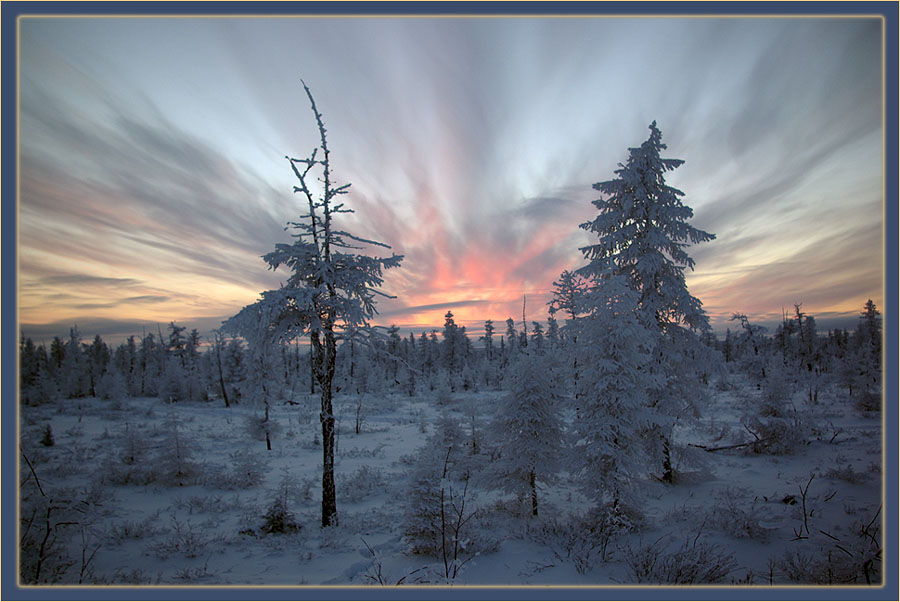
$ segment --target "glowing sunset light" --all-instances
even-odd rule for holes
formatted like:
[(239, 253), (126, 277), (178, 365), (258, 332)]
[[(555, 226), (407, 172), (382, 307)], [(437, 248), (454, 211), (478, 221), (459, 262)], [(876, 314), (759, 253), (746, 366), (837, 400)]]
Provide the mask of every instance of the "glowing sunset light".
[(21, 19), (20, 76), (19, 320), (24, 334), (43, 341), (77, 324), (85, 336), (121, 337), (172, 321), (207, 332), (287, 278), (287, 271), (269, 271), (260, 257), (291, 236), (284, 226), (305, 211), (285, 156), (306, 156), (318, 136), (298, 79), (308, 82), (325, 118), (337, 181), (353, 184), (346, 198), (348, 230), (388, 244), (406, 259), (387, 275), (376, 323), (416, 333), (442, 328), (447, 310), (476, 337), (489, 318), (501, 333), (509, 316), (521, 329), (523, 295), (527, 321), (546, 321), (549, 291), (561, 272), (584, 265), (579, 248), (593, 241), (578, 225), (596, 216), (594, 183), (611, 178), (630, 147), (645, 141), (649, 122), (658, 121), (669, 157), (685, 160), (667, 182), (684, 191), (693, 226), (715, 234), (717, 240), (688, 248), (697, 268), (685, 273), (691, 293), (702, 301), (716, 331), (723, 333), (735, 311), (771, 325), (797, 302), (824, 327), (853, 327), (866, 298), (883, 304), (882, 32), (879, 19), (481, 18), (78, 19), (27, 17)]

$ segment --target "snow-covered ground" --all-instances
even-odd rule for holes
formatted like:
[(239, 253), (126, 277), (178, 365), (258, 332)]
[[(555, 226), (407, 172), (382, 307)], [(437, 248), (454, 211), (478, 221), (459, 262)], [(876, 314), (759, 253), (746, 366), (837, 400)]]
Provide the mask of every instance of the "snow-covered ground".
[[(589, 503), (563, 470), (559, 484), (540, 488), (540, 516), (532, 517), (530, 501), (520, 502), (489, 487), (490, 418), (503, 392), (423, 393), (411, 398), (400, 392), (336, 398), (338, 422), (336, 465), (339, 526), (320, 529), (321, 438), (316, 397), (273, 405), (271, 418), (277, 425), (269, 452), (257, 426), (263, 409), (241, 404), (227, 408), (219, 401), (166, 404), (156, 399), (72, 399), (21, 409), (21, 518), (34, 544), (21, 556), (27, 571), (34, 571), (40, 555), (41, 581), (96, 584), (392, 585), (396, 584), (591, 585), (715, 580), (724, 584), (836, 583), (846, 580), (881, 582), (880, 559), (869, 563), (882, 543), (882, 422), (880, 414), (860, 414), (840, 389), (828, 388), (813, 405), (796, 394), (798, 447), (790, 453), (754, 453), (751, 445), (708, 452), (696, 446), (676, 459), (677, 482), (669, 485), (650, 478), (638, 485), (643, 514), (639, 530), (605, 536), (588, 517)], [(481, 457), (473, 458), (464, 514), (478, 510), (467, 526), (472, 551), (457, 555), (456, 578), (448, 578), (444, 557), (410, 553), (404, 533), (411, 478), (422, 448), (442, 413), (457, 417), (467, 438), (474, 420), (476, 437), (482, 441)], [(712, 387), (713, 397), (698, 424), (680, 434), (684, 442), (714, 448), (734, 446), (752, 439), (740, 422), (758, 391), (742, 377), (734, 375)], [(266, 515), (280, 499), (287, 533), (267, 533)], [(45, 540), (47, 523), (59, 524)], [(44, 438), (49, 424), (54, 445)]]

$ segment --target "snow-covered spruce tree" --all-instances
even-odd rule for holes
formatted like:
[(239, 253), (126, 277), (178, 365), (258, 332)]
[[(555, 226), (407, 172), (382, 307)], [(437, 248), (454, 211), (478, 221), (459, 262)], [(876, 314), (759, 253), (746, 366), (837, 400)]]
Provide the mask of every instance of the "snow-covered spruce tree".
[(873, 301), (869, 298), (860, 314), (858, 327), (854, 335), (854, 343), (858, 350), (857, 354), (861, 372), (869, 378), (870, 384), (874, 386), (879, 384), (881, 373), (882, 328), (880, 314)]
[[(565, 315), (565, 322), (561, 330), (566, 346), (562, 349), (569, 354), (573, 354), (572, 346), (577, 345), (577, 335), (574, 331), (575, 323), (578, 315), (582, 297), (588, 289), (589, 282), (576, 273), (566, 270), (561, 273), (559, 280), (553, 282), (551, 293), (551, 299), (548, 303), (550, 317), (552, 318), (561, 310)], [(577, 358), (570, 357), (569, 365), (571, 373), (572, 387), (578, 396), (578, 369)]]
[(64, 348), (64, 355), (61, 363), (60, 380), (60, 388), (64, 396), (71, 398), (83, 397), (89, 394), (88, 372), (87, 368), (88, 362), (82, 349), (81, 336), (76, 325), (70, 329), (70, 337)]
[(484, 322), (484, 335), (480, 339), (484, 344), (485, 356), (487, 361), (490, 362), (493, 360), (493, 335), (494, 329), (493, 320), (489, 319)]
[(682, 191), (666, 185), (664, 175), (682, 164), (684, 160), (661, 158), (659, 152), (667, 147), (661, 141), (661, 133), (654, 122), (650, 125), (651, 135), (639, 148), (629, 148), (629, 160), (616, 171), (617, 178), (594, 184), (594, 188), (606, 196), (593, 202), (600, 212), (594, 220), (581, 224), (581, 228), (597, 235), (600, 242), (580, 249), (590, 263), (577, 272), (588, 279), (603, 279), (613, 274), (626, 276), (632, 289), (639, 292), (638, 313), (647, 325), (662, 332), (669, 328), (683, 324), (694, 330), (704, 329), (709, 324), (700, 301), (688, 293), (683, 268), (693, 269), (694, 263), (683, 248), (688, 245), (713, 240), (715, 236), (690, 226), (686, 221), (694, 215), (692, 209), (681, 202)]
[(600, 213), (594, 220), (581, 224), (581, 228), (598, 236), (598, 242), (580, 249), (589, 263), (576, 272), (601, 289), (613, 277), (621, 277), (629, 288), (637, 293), (635, 312), (640, 323), (654, 335), (653, 361), (649, 366), (650, 372), (661, 376), (657, 385), (649, 390), (645, 404), (656, 416), (654, 429), (644, 434), (648, 445), (659, 450), (663, 481), (671, 481), (673, 477), (671, 462), (671, 437), (674, 427), (681, 418), (697, 414), (696, 402), (702, 398), (699, 374), (704, 371), (703, 363), (713, 361), (709, 351), (700, 341), (696, 333), (710, 327), (700, 301), (688, 292), (684, 274), (684, 268), (694, 269), (694, 262), (684, 249), (690, 244), (712, 240), (715, 236), (689, 225), (687, 220), (693, 216), (693, 210), (681, 202), (683, 192), (665, 184), (665, 174), (684, 163), (679, 159), (662, 158), (659, 153), (667, 147), (662, 142), (662, 135), (655, 121), (649, 127), (651, 136), (638, 148), (629, 148), (629, 159), (615, 171), (616, 179), (593, 184), (603, 197), (593, 202)]
[(538, 516), (538, 482), (549, 484), (554, 482), (563, 446), (563, 426), (559, 413), (559, 386), (548, 356), (530, 350), (521, 354), (512, 367), (505, 384), (511, 390), (500, 403), (492, 430), (495, 435), (500, 458), (495, 464), (495, 476), (494, 483), (507, 492), (517, 495), (521, 500), (530, 499), (532, 515)]
[[(277, 244), (275, 250), (263, 257), (272, 270), (284, 265), (293, 272), (281, 289), (263, 292), (259, 301), (245, 308), (225, 323), (239, 332), (260, 322), (265, 323), (276, 338), (289, 339), (302, 335), (309, 335), (314, 376), (320, 387), (323, 455), (322, 498), (322, 526), (336, 525), (337, 516), (334, 474), (335, 424), (332, 402), (337, 344), (344, 331), (362, 328), (376, 312), (375, 297), (382, 282), (383, 270), (399, 266), (403, 256), (372, 257), (356, 253), (359, 243), (388, 247), (384, 244), (362, 239), (335, 228), (334, 218), (337, 214), (351, 212), (336, 200), (348, 191), (350, 184), (338, 185), (334, 183), (324, 123), (309, 88), (302, 82), (318, 127), (320, 142), (307, 159), (287, 158), (299, 184), (294, 186), (294, 192), (302, 194), (306, 204), (306, 211), (297, 222), (288, 222), (297, 232), (293, 244)], [(310, 186), (316, 174), (322, 190), (316, 195)]]
[(548, 302), (550, 315), (554, 315), (559, 311), (566, 313), (566, 324), (571, 324), (577, 317), (581, 297), (588, 288), (588, 282), (578, 274), (566, 270), (561, 273), (559, 280), (553, 282), (553, 287), (551, 291), (552, 300)]

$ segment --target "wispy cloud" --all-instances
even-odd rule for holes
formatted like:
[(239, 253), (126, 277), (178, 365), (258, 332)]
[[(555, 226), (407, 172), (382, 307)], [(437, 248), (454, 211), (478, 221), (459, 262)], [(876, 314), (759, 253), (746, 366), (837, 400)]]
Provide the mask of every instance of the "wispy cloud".
[(528, 296), (528, 319), (544, 319), (547, 291), (560, 272), (583, 264), (578, 248), (592, 241), (577, 225), (594, 216), (592, 183), (610, 178), (629, 147), (641, 144), (650, 120), (658, 120), (671, 155), (687, 162), (669, 176), (695, 210), (694, 225), (717, 234), (717, 241), (689, 249), (698, 266), (687, 281), (719, 325), (733, 311), (764, 314), (802, 297), (812, 310), (853, 312), (870, 295), (880, 302), (881, 113), (880, 26), (874, 19), (598, 19), (334, 19), (154, 21), (31, 20), (23, 25), (22, 89), (21, 306), (27, 323), (82, 317), (172, 319), (233, 313), (287, 276), (267, 271), (259, 256), (290, 237), (283, 225), (299, 213), (284, 155), (304, 156), (317, 141), (315, 126), (298, 82), (301, 76), (311, 85), (327, 122), (336, 178), (352, 184), (347, 227), (406, 256), (402, 268), (388, 272), (385, 289), (399, 298), (381, 302), (381, 319), (440, 326), (445, 309), (454, 308), (461, 322), (520, 315), (523, 294)]

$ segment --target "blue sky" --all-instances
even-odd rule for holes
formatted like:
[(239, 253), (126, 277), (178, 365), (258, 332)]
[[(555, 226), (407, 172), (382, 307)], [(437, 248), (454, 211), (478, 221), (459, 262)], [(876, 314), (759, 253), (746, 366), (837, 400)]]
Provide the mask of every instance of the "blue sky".
[(318, 135), (299, 79), (308, 83), (326, 120), (336, 176), (353, 185), (346, 204), (357, 211), (346, 226), (361, 235), (386, 242), (407, 257), (385, 285), (398, 299), (381, 301), (379, 322), (420, 330), (441, 324), (447, 307), (474, 329), (485, 319), (521, 318), (522, 295), (527, 295), (529, 319), (544, 320), (548, 290), (561, 271), (584, 265), (578, 248), (592, 241), (577, 225), (595, 215), (593, 182), (609, 179), (629, 148), (647, 139), (649, 122), (657, 120), (670, 157), (686, 160), (669, 178), (694, 210), (693, 225), (718, 237), (688, 251), (697, 263), (687, 282), (721, 332), (734, 311), (769, 324), (797, 303), (827, 326), (830, 320), (856, 316), (868, 297), (882, 305), (882, 33), (879, 19), (840, 18), (124, 18), (22, 18), (20, 53), (20, 320), (27, 335), (64, 334), (74, 322), (86, 333), (138, 334), (142, 325), (172, 321), (210, 329), (286, 277), (266, 270), (260, 256), (288, 238), (283, 225), (301, 213), (285, 155), (306, 156)]

